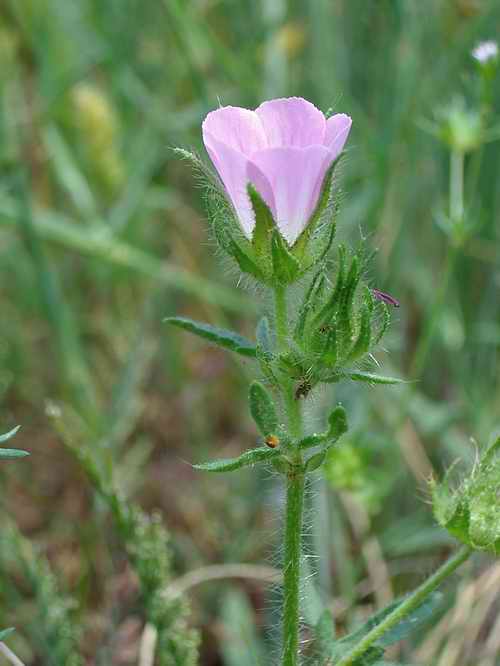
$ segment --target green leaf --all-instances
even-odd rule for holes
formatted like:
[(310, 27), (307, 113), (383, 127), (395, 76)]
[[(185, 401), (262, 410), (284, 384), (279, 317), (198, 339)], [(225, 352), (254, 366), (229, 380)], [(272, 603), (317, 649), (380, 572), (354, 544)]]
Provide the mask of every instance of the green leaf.
[(307, 449), (321, 444), (325, 442), (332, 444), (336, 442), (348, 429), (347, 415), (344, 408), (340, 405), (337, 405), (331, 412), (328, 419), (328, 423), (329, 427), (327, 431), (323, 433), (310, 435), (300, 440), (298, 447), (301, 449)]
[[(377, 663), (387, 647), (402, 640), (431, 618), (443, 601), (443, 593), (436, 591), (427, 597), (420, 606), (410, 613), (391, 629), (386, 632), (370, 649), (356, 664), (373, 664)], [(346, 655), (374, 628), (382, 622), (403, 603), (405, 599), (398, 599), (373, 615), (359, 628), (334, 644), (333, 657), (340, 658)]]
[[(424, 623), (431, 619), (441, 605), (443, 600), (444, 596), (441, 592), (435, 591), (428, 596), (420, 606), (401, 620), (400, 622), (387, 632), (377, 641), (377, 645), (385, 648), (402, 640), (408, 636), (417, 629)], [(402, 603), (405, 599), (400, 599), (388, 606), (377, 614), (364, 625), (371, 627), (376, 626), (388, 615)]]
[(254, 358), (256, 355), (256, 348), (248, 339), (232, 331), (216, 327), (187, 318), (181, 317), (166, 317), (163, 321), (192, 333), (207, 340), (216, 345), (232, 351), (244, 356)]
[(11, 627), (0, 631), (0, 641), (3, 641), (4, 639), (15, 631), (15, 628)]
[(326, 451), (321, 451), (311, 456), (306, 462), (305, 466), (306, 472), (312, 472), (319, 468), (323, 463), (325, 461)]
[(257, 326), (256, 333), (256, 338), (258, 345), (262, 350), (266, 354), (272, 354), (273, 346), (271, 336), (270, 326), (269, 321), (267, 317), (262, 317), (259, 321)]
[(298, 261), (289, 251), (286, 242), (278, 230), (275, 230), (272, 236), (271, 245), (271, 250), (273, 269), (273, 275), (276, 280), (283, 284), (291, 284), (297, 277), (300, 270), (300, 265)]
[(342, 371), (340, 374), (340, 379), (347, 378), (356, 381), (377, 384), (392, 385), (405, 383), (405, 380), (398, 378), (383, 376), (372, 373), (360, 371)]
[(255, 220), (255, 225), (252, 234), (252, 245), (255, 256), (259, 257), (270, 274), (272, 265), (271, 254), (271, 241), (273, 233), (276, 227), (271, 211), (253, 185), (248, 184), (247, 191), (253, 211)]
[(0, 448), (0, 459), (9, 459), (30, 456), (29, 452), (23, 450), (13, 449), (6, 449)]
[(226, 472), (236, 470), (246, 466), (250, 466), (262, 462), (268, 461), (281, 455), (280, 449), (272, 449), (268, 447), (261, 447), (247, 451), (238, 457), (234, 458), (220, 459), (193, 465), (194, 469), (211, 472)]
[(326, 437), (330, 440), (337, 441), (348, 429), (348, 424), (346, 411), (341, 405), (337, 405), (331, 412), (328, 418), (329, 429)]
[(14, 436), (19, 430), (21, 426), (17, 426), (13, 428), (13, 429), (6, 433), (2, 435), (0, 435), (0, 443), (2, 443), (8, 440)]
[(279, 428), (278, 418), (274, 404), (270, 394), (264, 386), (259, 381), (253, 381), (250, 387), (249, 394), (250, 410), (253, 418), (263, 436), (276, 434)]
[(335, 626), (331, 611), (325, 610), (321, 615), (314, 629), (319, 655), (325, 662), (330, 658), (332, 649), (335, 639)]
[(347, 358), (348, 361), (352, 361), (358, 359), (368, 352), (371, 341), (371, 314), (368, 305), (363, 305), (361, 312), (361, 320), (358, 335)]
[(289, 251), (286, 243), (275, 223), (271, 211), (260, 195), (250, 183), (247, 190), (255, 217), (255, 225), (252, 236), (252, 243), (254, 255), (262, 261), (267, 272), (272, 272), (274, 278), (281, 283), (288, 284), (294, 281), (298, 275), (300, 266), (297, 260)]
[(252, 259), (243, 251), (238, 243), (231, 237), (228, 239), (228, 252), (235, 260), (242, 271), (251, 275), (261, 282), (267, 282), (264, 274)]

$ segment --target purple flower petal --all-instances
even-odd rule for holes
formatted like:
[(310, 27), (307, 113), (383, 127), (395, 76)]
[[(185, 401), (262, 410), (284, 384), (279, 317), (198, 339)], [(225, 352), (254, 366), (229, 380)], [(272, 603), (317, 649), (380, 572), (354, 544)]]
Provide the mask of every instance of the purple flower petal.
[(326, 145), (332, 152), (335, 158), (340, 154), (346, 142), (351, 128), (352, 122), (351, 118), (345, 114), (336, 114), (328, 119), (326, 122), (326, 128), (324, 145)]
[(253, 212), (246, 188), (246, 184), (248, 180), (247, 173), (248, 160), (242, 153), (219, 141), (206, 130), (204, 136), (205, 146), (231, 200), (245, 235), (250, 239), (255, 223)]
[(202, 125), (203, 138), (206, 145), (206, 134), (209, 134), (218, 141), (240, 152), (248, 157), (254, 152), (268, 147), (267, 140), (260, 119), (256, 113), (245, 108), (226, 106), (210, 112), (206, 117)]
[[(292, 147), (267, 149), (254, 154), (248, 164), (247, 173), (249, 178), (271, 209), (279, 230), (291, 246), (305, 227), (317, 203), (325, 174), (333, 159), (329, 150), (323, 146), (314, 145), (303, 149)], [(266, 186), (262, 187), (262, 175), (268, 180)]]
[(325, 117), (313, 104), (301, 98), (293, 97), (267, 101), (260, 105), (255, 112), (260, 119), (266, 136), (269, 147), (288, 147), (293, 146), (304, 147), (316, 144), (323, 145), (325, 135)]

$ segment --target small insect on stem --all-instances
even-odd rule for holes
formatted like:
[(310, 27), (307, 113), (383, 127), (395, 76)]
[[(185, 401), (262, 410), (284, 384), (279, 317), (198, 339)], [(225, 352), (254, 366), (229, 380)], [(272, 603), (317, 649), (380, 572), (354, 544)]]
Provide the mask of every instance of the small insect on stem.
[(296, 388), (295, 393), (295, 397), (298, 401), (298, 399), (307, 397), (312, 388), (310, 381), (304, 377), (301, 381)]
[(275, 435), (270, 435), (266, 436), (265, 441), (266, 445), (270, 447), (271, 448), (276, 448), (280, 443), (280, 439)]
[(382, 301), (396, 308), (400, 308), (400, 302), (396, 299), (390, 295), (380, 290), (373, 288), (372, 293), (375, 299)]

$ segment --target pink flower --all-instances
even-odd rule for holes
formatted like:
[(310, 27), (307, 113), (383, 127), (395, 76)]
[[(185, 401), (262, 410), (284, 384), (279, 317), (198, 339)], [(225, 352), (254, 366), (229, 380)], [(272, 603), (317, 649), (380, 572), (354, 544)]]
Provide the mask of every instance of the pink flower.
[(255, 221), (247, 190), (248, 182), (253, 185), (270, 208), (280, 232), (292, 246), (307, 224), (317, 204), (326, 172), (343, 149), (351, 127), (351, 118), (343, 113), (327, 118), (313, 104), (301, 98), (293, 97), (264, 102), (254, 111), (238, 107), (222, 107), (208, 114), (202, 126), (204, 144), (231, 200), (245, 235), (251, 239)]

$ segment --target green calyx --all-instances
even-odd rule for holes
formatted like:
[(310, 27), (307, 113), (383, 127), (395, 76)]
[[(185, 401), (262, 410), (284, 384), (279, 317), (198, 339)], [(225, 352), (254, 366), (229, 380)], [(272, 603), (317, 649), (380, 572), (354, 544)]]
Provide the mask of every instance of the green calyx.
[(360, 370), (359, 365), (378, 345), (390, 323), (390, 313), (387, 304), (373, 298), (371, 290), (362, 282), (362, 274), (365, 261), (362, 251), (349, 257), (344, 247), (340, 245), (333, 280), (327, 274), (326, 268), (321, 265), (304, 292), (303, 298), (291, 327), (287, 352), (274, 350), (269, 334), (263, 337), (263, 329), (257, 332), (256, 357), (260, 364), (262, 373), (270, 385), (278, 387), (284, 379), (294, 382), (296, 398), (304, 398), (319, 383), (336, 383), (345, 379), (372, 384), (399, 384), (402, 380)]
[(431, 485), (433, 508), (436, 520), (456, 538), (474, 549), (500, 555), (500, 437), (483, 453), (470, 475), (456, 487), (452, 487), (451, 477), (454, 466), (447, 473), (441, 483), (432, 480)]
[(315, 209), (301, 234), (291, 246), (280, 231), (269, 208), (252, 184), (248, 184), (247, 190), (250, 203), (254, 212), (255, 224), (251, 240), (246, 237), (224, 189), (216, 176), (199, 157), (185, 150), (177, 149), (177, 153), (192, 164), (198, 179), (205, 189), (205, 198), (207, 210), (213, 234), (219, 246), (238, 266), (241, 271), (262, 283), (272, 287), (279, 285), (289, 285), (295, 282), (314, 266), (324, 261), (334, 239), (336, 206), (333, 194), (334, 173), (341, 156), (331, 165), (324, 178), (321, 192)]

